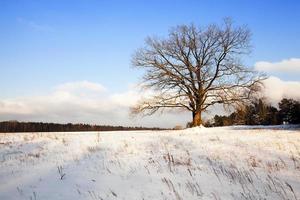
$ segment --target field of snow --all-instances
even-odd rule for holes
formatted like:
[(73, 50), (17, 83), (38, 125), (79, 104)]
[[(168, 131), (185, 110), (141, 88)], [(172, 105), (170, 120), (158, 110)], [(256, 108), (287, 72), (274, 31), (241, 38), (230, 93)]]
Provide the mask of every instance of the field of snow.
[(270, 128), (264, 129), (250, 129), (246, 127), (225, 127), (221, 128), (195, 128), (177, 131), (147, 131), (125, 132), (89, 132), (67, 133), (0, 133), (0, 200), (37, 200), (56, 199), (73, 200), (77, 199), (104, 200), (122, 199), (127, 200), (149, 200), (168, 199), (172, 200), (215, 199), (300, 199), (300, 130), (286, 130)]

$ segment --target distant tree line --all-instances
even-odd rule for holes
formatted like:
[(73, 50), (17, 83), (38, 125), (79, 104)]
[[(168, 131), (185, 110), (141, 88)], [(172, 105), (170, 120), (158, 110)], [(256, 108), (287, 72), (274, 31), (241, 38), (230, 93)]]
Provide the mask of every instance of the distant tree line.
[(300, 124), (300, 102), (292, 99), (288, 99), (284, 98), (278, 103), (278, 108), (274, 107), (267, 103), (262, 99), (258, 99), (254, 101), (250, 104), (238, 109), (234, 112), (228, 116), (222, 115), (224, 116), (215, 115), (212, 121), (205, 124), (207, 126), (219, 126), (242, 125), (277, 125), (286, 123), (287, 124)]
[(74, 124), (70, 123), (66, 124), (51, 123), (33, 122), (28, 122), (8, 121), (2, 121), (4, 122), (0, 122), (0, 132), (65, 132), (86, 131), (117, 131), (138, 130), (163, 130), (159, 128), (134, 127), (112, 126), (104, 125), (100, 125), (78, 124)]

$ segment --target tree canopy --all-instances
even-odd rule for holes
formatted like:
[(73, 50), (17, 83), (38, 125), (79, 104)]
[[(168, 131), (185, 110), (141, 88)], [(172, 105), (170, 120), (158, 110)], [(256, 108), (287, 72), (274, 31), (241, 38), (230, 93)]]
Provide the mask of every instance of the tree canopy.
[(152, 97), (141, 100), (132, 110), (133, 114), (142, 113), (146, 115), (150, 115), (161, 109), (169, 109), (178, 108), (187, 110), (191, 112), (193, 117), (193, 127), (202, 124), (202, 113), (206, 111), (210, 106), (217, 104), (230, 105), (249, 100), (250, 96), (258, 90), (261, 80), (265, 78), (250, 68), (243, 65), (242, 60), (243, 55), (248, 55), (251, 51), (250, 39), (251, 35), (249, 29), (244, 26), (234, 26), (230, 19), (226, 19), (222, 25), (213, 24), (204, 28), (193, 25), (182, 25), (171, 29), (167, 38), (147, 37), (145, 46), (137, 50), (133, 56), (132, 61), (134, 66), (144, 69), (143, 84), (146, 88), (152, 89), (156, 93)]

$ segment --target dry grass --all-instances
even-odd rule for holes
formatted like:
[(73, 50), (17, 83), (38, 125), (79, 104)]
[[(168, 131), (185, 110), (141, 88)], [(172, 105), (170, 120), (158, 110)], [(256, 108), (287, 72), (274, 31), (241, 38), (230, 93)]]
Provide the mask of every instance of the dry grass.
[[(32, 172), (37, 170), (36, 182), (27, 184), (34, 185), (34, 190), (25, 184), (14, 184), (15, 195), (21, 199), (39, 199), (42, 195), (39, 189), (40, 182), (47, 181), (52, 185), (71, 184), (67, 187), (74, 187), (74, 198), (99, 200), (104, 199), (131, 199), (128, 191), (135, 191), (140, 199), (174, 199), (178, 200), (189, 199), (244, 199), (248, 200), (261, 199), (298, 199), (300, 183), (300, 141), (293, 136), (278, 131), (272, 135), (256, 134), (252, 133), (246, 136), (234, 134), (187, 134), (183, 132), (168, 134), (168, 133), (141, 135), (114, 135), (95, 133), (88, 135), (60, 133), (50, 134), (43, 133), (23, 134), (19, 137), (9, 134), (0, 136), (0, 163), (6, 171), (0, 171), (0, 176), (9, 181), (18, 176), (24, 176), (26, 172)], [(64, 190), (57, 188), (59, 194), (66, 194)], [(42, 169), (43, 164), (49, 164), (49, 169)]]

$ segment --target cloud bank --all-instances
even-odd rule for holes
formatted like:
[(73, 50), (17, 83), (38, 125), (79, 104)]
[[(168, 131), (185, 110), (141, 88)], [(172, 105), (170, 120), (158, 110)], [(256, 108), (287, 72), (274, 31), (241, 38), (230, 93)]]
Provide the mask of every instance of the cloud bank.
[[(191, 120), (191, 114), (187, 112), (170, 112), (143, 118), (131, 118), (129, 114), (129, 108), (135, 104), (141, 97), (147, 95), (147, 93), (141, 93), (137, 87), (129, 87), (126, 91), (119, 93), (113, 93), (100, 84), (87, 81), (81, 81), (77, 82), (71, 82), (56, 86), (52, 91), (45, 95), (21, 97), (8, 99), (0, 99), (0, 120), (40, 121), (66, 123), (70, 122), (75, 123), (84, 123), (131, 126), (146, 126), (173, 127), (178, 124), (185, 126), (187, 121)], [(298, 99), (300, 100), (300, 82), (292, 81), (284, 81), (276, 77), (271, 77), (264, 82), (264, 94), (271, 103), (275, 105), (284, 97)], [(217, 114), (225, 114), (217, 107), (210, 110), (208, 117)]]
[(300, 73), (300, 59), (298, 58), (291, 58), (289, 59), (283, 60), (279, 62), (271, 62), (261, 61), (256, 63), (255, 65), (255, 69), (259, 71), (268, 72), (273, 72), (292, 73)]
[(272, 105), (276, 106), (281, 99), (284, 98), (292, 98), (298, 100), (300, 100), (300, 82), (298, 81), (284, 81), (276, 77), (272, 76), (270, 77), (264, 81), (264, 85), (263, 94)]
[(70, 82), (54, 87), (54, 90), (48, 94), (43, 96), (35, 96), (21, 97), (9, 99), (0, 99), (0, 120), (11, 120), (13, 119), (23, 121), (36, 121), (53, 122), (66, 123), (70, 122), (75, 123), (88, 123), (106, 125), (143, 126), (149, 126), (172, 127), (176, 124), (184, 123), (189, 119), (183, 120), (181, 119), (188, 114), (184, 113), (180, 116), (169, 113), (162, 115), (158, 114), (154, 116), (145, 118), (133, 118), (129, 116), (129, 108), (135, 104), (142, 96), (147, 95), (146, 93), (142, 93), (135, 87), (130, 87), (127, 91), (120, 93), (111, 93), (102, 85), (98, 83), (94, 83), (87, 81), (80, 81), (78, 82)]

